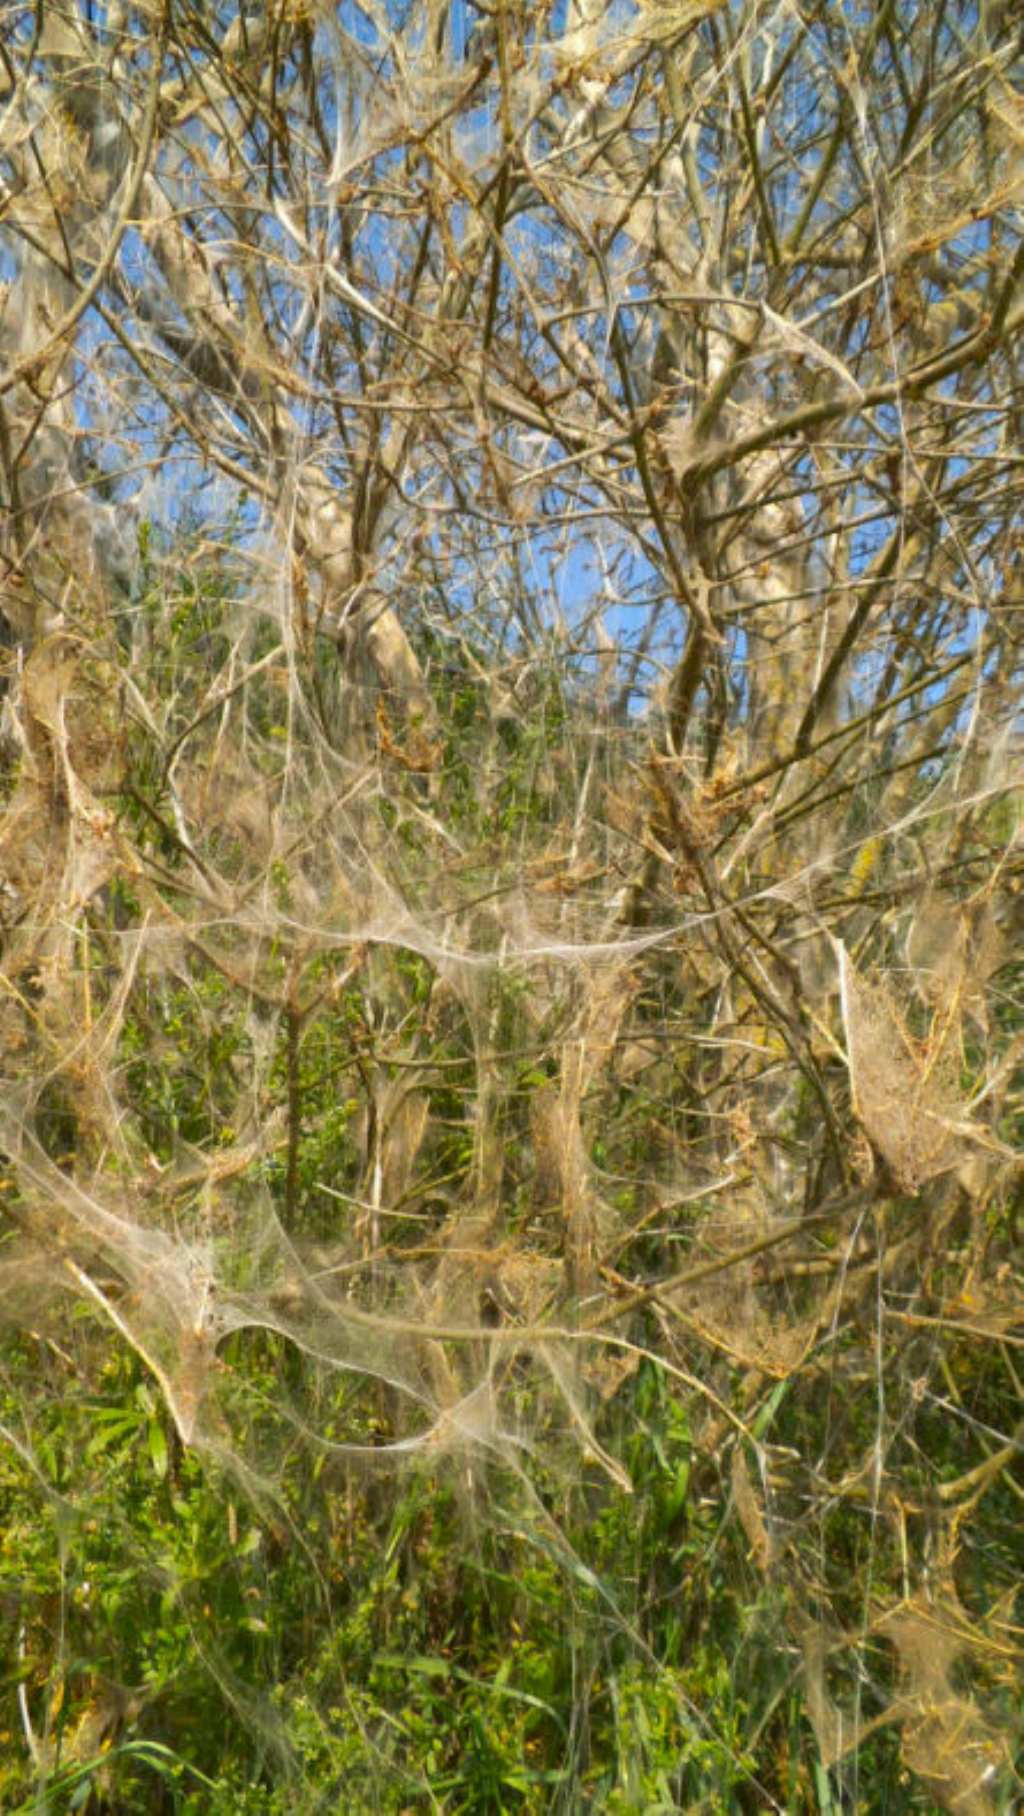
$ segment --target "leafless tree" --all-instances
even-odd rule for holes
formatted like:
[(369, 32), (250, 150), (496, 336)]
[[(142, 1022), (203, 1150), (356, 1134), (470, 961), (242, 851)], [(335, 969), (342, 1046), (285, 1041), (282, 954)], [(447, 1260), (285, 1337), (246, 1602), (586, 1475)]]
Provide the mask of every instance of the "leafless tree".
[[(910, 1466), (879, 1410), (873, 1462), (849, 1429), (793, 1483), (758, 1422), (778, 1381), (842, 1379), (878, 1405), (930, 1318), (929, 1394), (962, 1273), (977, 1342), (997, 1342), (1015, 1323), (1003, 1228), (1020, 1094), (1010, 961), (1020, 922), (1022, 111), (1010, 8), (889, 0), (868, 12), (830, 0), (520, 0), (209, 5), (39, 3), (6, 8), (0, 123), (4, 292), (0, 330), (0, 606), (6, 625), (2, 1124), (26, 1252), (69, 1255), (69, 1276), (156, 1369), (184, 1440), (225, 1448), (207, 1365), (224, 1333), (254, 1323), (436, 1403), (425, 1441), (506, 1447), (499, 1390), (526, 1332), (590, 1454), (623, 1485), (592, 1419), (645, 1346), (705, 1396), (704, 1452), (733, 1443), (732, 1495), (764, 1580), (788, 1583), (820, 1758), (838, 1768), (866, 1728), (842, 1723), (824, 1683), (846, 1616), (811, 1618), (811, 1544), (836, 1496), (904, 1528)], [(1006, 1442), (935, 1494), (936, 1568), (867, 1596), (860, 1627), (894, 1646), (906, 1682), (884, 1719), (902, 1722), (905, 1759), (945, 1809), (992, 1810), (1000, 1742), (927, 1656), (927, 1622), (956, 1626), (955, 1554), (965, 1509), (1017, 1454)], [(129, 1081), (125, 1027), (158, 1026), (167, 989), (185, 988), (205, 1026), (212, 975), (245, 1029), (250, 1074), (209, 1084), (216, 1138), (165, 1154)], [(302, 1144), (317, 1110), (302, 1056), (355, 997), (348, 1025), (353, 1158), (326, 1260), (363, 1284), (328, 1300), (300, 1237)], [(275, 1156), (282, 1170), (262, 1299), (171, 1230), (201, 1178), (210, 1226)], [(440, 1086), (447, 1065), (465, 1099), (469, 1158), (454, 1160)], [(544, 1056), (527, 1092), (514, 1054)], [(843, 1598), (824, 1564), (812, 1596)]]

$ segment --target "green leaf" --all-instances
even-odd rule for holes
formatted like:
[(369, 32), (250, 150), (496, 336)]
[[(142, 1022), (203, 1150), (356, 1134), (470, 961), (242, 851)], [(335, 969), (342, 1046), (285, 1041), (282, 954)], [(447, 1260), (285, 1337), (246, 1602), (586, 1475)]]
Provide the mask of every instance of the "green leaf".
[(100, 1428), (89, 1441), (85, 1448), (85, 1458), (90, 1461), (120, 1440), (137, 1435), (139, 1423), (137, 1416), (132, 1413), (127, 1415), (120, 1414), (112, 1417), (108, 1415), (93, 1415), (104, 1418)]
[(148, 1439), (150, 1455), (154, 1471), (159, 1480), (165, 1479), (168, 1467), (168, 1453), (166, 1437), (162, 1427), (158, 1422), (152, 1421), (148, 1429)]

